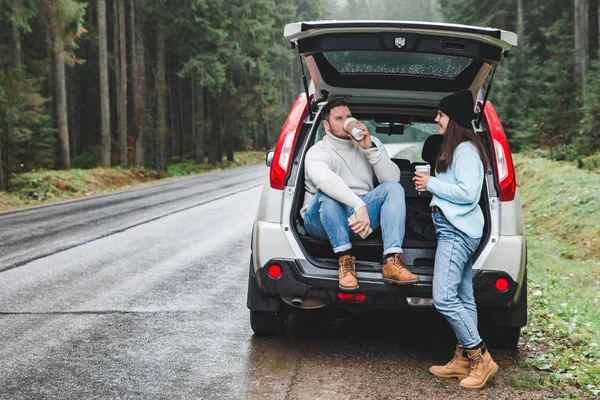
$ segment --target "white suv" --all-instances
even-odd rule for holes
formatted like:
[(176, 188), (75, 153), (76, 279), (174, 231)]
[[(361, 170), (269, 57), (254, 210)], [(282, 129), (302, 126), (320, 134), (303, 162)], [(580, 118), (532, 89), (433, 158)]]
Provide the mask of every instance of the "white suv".
[[(310, 87), (305, 83), (306, 92), (299, 96), (284, 125), (275, 150), (267, 154), (270, 176), (264, 186), (252, 235), (248, 298), (252, 328), (256, 334), (277, 333), (284, 328), (290, 311), (296, 308), (313, 309), (327, 306), (359, 310), (382, 309), (419, 309), (432, 306), (432, 275), (437, 242), (429, 208), (431, 193), (417, 194), (412, 181), (415, 166), (427, 162), (434, 164), (438, 153), (440, 140), (434, 120), (439, 99), (451, 93), (467, 88), (478, 96), (477, 119), (472, 124), (488, 149), (492, 164), (486, 175), (480, 203), (485, 216), (484, 236), (474, 256), (473, 284), (484, 338), (493, 347), (515, 347), (527, 318), (526, 240), (524, 235), (522, 211), (509, 144), (493, 106), (482, 98), (484, 81), (518, 40), (514, 33), (495, 29), (451, 24), (393, 21), (317, 21), (288, 24), (283, 33), (305, 62), (311, 79)], [(329, 243), (307, 236), (299, 213), (305, 193), (304, 176), (304, 161), (307, 150), (324, 135), (320, 113), (322, 105), (334, 98), (345, 98), (353, 115), (366, 124), (372, 134), (381, 140), (391, 158), (401, 169), (400, 182), (406, 192), (407, 214), (406, 236), (403, 243), (404, 259), (409, 269), (420, 276), (419, 284), (401, 286), (383, 284), (381, 272), (382, 239), (377, 230), (365, 240), (352, 242), (360, 291), (351, 293), (340, 292), (338, 287), (337, 262)]]

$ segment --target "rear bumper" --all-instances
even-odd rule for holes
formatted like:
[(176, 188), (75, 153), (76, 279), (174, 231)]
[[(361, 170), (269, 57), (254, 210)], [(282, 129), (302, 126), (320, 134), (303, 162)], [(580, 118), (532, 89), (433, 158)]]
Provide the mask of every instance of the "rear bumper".
[[(306, 298), (317, 298), (329, 305), (347, 308), (374, 308), (397, 309), (411, 309), (416, 307), (410, 305), (407, 298), (417, 298), (432, 299), (431, 275), (421, 275), (422, 281), (416, 284), (406, 285), (392, 285), (384, 283), (379, 278), (375, 279), (364, 278), (359, 275), (359, 281), (360, 289), (356, 292), (367, 296), (362, 303), (351, 303), (337, 299), (339, 290), (336, 270), (323, 270), (322, 275), (311, 275), (304, 271), (313, 269), (306, 260), (272, 259), (263, 267), (256, 270), (257, 283), (262, 293), (269, 296), (280, 295), (288, 295)], [(503, 271), (479, 270), (474, 274), (473, 281), (475, 297), (478, 307), (487, 308), (506, 309), (514, 307), (520, 285), (513, 280), (509, 274)], [(280, 265), (282, 272), (278, 279), (272, 279), (267, 273), (268, 267), (274, 264)], [(498, 291), (495, 286), (497, 278), (505, 278), (509, 284), (508, 289), (503, 292)]]

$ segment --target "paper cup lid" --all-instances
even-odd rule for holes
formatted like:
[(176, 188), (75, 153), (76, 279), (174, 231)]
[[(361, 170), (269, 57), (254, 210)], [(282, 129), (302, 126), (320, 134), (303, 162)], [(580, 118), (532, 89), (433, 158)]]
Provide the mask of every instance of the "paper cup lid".
[(432, 167), (428, 164), (424, 165), (419, 165), (415, 166), (415, 170), (430, 170), (431, 168)]
[(346, 119), (343, 126), (344, 126), (344, 129), (346, 129), (348, 124), (349, 123), (353, 121), (357, 121), (357, 119), (352, 117)]

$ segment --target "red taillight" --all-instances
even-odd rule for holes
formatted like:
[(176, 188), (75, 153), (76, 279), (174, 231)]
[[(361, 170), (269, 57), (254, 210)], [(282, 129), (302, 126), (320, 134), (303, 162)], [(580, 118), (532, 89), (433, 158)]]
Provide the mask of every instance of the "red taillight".
[(500, 122), (497, 114), (492, 104), (487, 101), (484, 112), (493, 146), (493, 159), (496, 170), (496, 178), (500, 191), (500, 201), (511, 201), (515, 198), (516, 184), (514, 166), (508, 142), (503, 128)]
[(278, 279), (282, 274), (282, 270), (280, 266), (275, 264), (268, 267), (267, 274), (273, 279)]
[(345, 293), (338, 292), (337, 295), (339, 300), (349, 302), (360, 302), (358, 303), (364, 302), (366, 298), (366, 294)]
[(285, 182), (290, 170), (290, 164), (293, 157), (293, 153), (297, 139), (297, 133), (301, 127), (304, 116), (307, 110), (307, 99), (305, 94), (301, 94), (297, 99), (291, 110), (283, 127), (276, 147), (270, 170), (270, 184), (273, 189), (283, 190)]
[(509, 281), (505, 278), (498, 278), (495, 283), (495, 285), (496, 289), (500, 292), (505, 292), (508, 290), (509, 286)]

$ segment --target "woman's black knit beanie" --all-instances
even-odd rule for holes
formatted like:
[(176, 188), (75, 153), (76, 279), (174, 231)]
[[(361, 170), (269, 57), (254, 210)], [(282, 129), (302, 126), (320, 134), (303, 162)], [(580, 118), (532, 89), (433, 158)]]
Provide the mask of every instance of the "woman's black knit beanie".
[(473, 130), (472, 121), (474, 118), (474, 103), (472, 93), (468, 90), (462, 90), (462, 91), (454, 93), (443, 98), (442, 99), (439, 104), (438, 109), (448, 116), (452, 120), (459, 125), (469, 130)]

